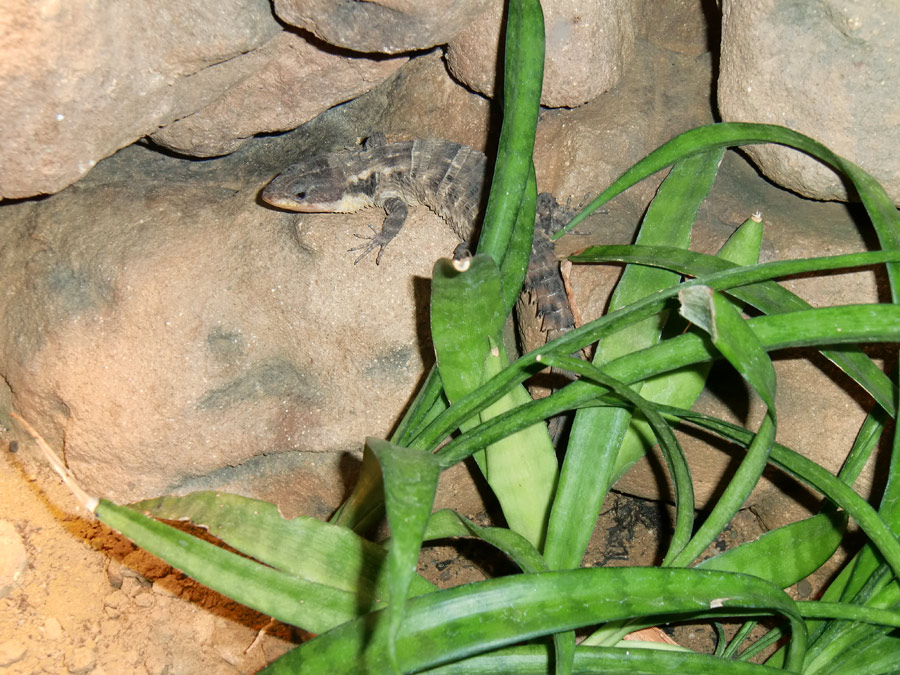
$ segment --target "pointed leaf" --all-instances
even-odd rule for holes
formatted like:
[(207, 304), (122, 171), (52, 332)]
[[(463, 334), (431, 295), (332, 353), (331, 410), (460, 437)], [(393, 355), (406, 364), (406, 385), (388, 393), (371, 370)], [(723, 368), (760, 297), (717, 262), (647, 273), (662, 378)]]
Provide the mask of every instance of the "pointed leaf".
[[(386, 602), (385, 550), (347, 529), (304, 516), (285, 519), (274, 504), (233, 494), (214, 492), (197, 492), (181, 497), (162, 497), (132, 504), (129, 508), (160, 518), (189, 521), (204, 528), (233, 548), (267, 565), (301, 579), (357, 594), (358, 612), (363, 613)], [(419, 577), (414, 581), (413, 594), (433, 591), (434, 586)]]
[(501, 285), (498, 267), (489, 256), (478, 255), (468, 259), (468, 266), (461, 271), (449, 259), (439, 259), (433, 269), (431, 312), (432, 337), (444, 390), (452, 403), (475, 389), (482, 383), (485, 359), (490, 349), (490, 339), (499, 339), (505, 318), (501, 311)]
[(386, 628), (388, 632), (387, 645), (391, 663), (395, 665), (394, 642), (403, 620), (406, 599), (417, 568), (417, 562), (425, 529), (430, 516), (441, 468), (432, 454), (395, 445), (380, 439), (369, 437), (366, 442), (378, 459), (381, 465), (385, 488), (385, 503), (392, 539), (388, 555), (388, 592), (390, 604)]
[(159, 557), (199, 582), (249, 607), (284, 622), (315, 633), (324, 632), (359, 615), (357, 594), (300, 579), (221, 548), (128, 508), (101, 499), (95, 513), (101, 521), (126, 536), (139, 546)]
[(696, 568), (711, 569), (749, 574), (763, 578), (782, 588), (786, 588), (810, 575), (825, 563), (839, 546), (844, 535), (847, 521), (846, 513), (840, 516), (834, 513), (818, 515), (766, 532), (754, 541), (747, 542), (697, 564)]
[[(522, 535), (538, 550), (542, 548), (552, 499), (557, 484), (558, 466), (556, 454), (545, 423), (540, 421), (485, 447), (485, 477), (498, 499), (510, 529)], [(532, 402), (531, 396), (522, 385), (518, 385), (499, 400), (485, 408), (481, 415), (481, 420), (487, 420), (514, 408)], [(495, 351), (487, 356), (485, 378), (498, 373), (507, 360), (499, 345)]]

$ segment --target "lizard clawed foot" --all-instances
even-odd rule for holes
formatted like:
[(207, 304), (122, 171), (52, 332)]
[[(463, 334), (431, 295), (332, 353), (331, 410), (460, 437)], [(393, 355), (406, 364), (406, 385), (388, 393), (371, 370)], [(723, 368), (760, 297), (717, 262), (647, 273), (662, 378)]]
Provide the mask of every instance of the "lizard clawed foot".
[(377, 248), (379, 249), (376, 259), (376, 265), (380, 265), (383, 253), (385, 248), (392, 238), (385, 235), (383, 231), (379, 231), (371, 223), (368, 227), (375, 233), (371, 236), (364, 235), (353, 233), (356, 238), (367, 240), (366, 244), (348, 249), (349, 252), (362, 250), (362, 253), (354, 260), (354, 265), (357, 264), (373, 250)]

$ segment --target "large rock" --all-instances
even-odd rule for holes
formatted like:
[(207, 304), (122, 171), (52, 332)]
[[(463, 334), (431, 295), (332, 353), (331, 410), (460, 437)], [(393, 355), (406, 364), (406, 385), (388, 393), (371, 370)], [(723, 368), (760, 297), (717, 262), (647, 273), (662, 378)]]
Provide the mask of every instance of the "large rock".
[(396, 71), (408, 59), (404, 57), (374, 59), (322, 49), (303, 35), (289, 31), (282, 31), (260, 48), (240, 58), (258, 64), (253, 74), (226, 91), (220, 98), (191, 114), (172, 122), (149, 137), (154, 143), (183, 154), (201, 157), (224, 155), (235, 150), (250, 137), (261, 132), (281, 132), (296, 128), (332, 106), (352, 99), (376, 86)]
[(101, 159), (166, 124), (213, 102), (224, 90), (252, 74), (264, 64), (236, 58), (261, 46), (280, 30), (265, 0), (231, 0), (213, 5), (197, 0), (186, 2), (166, 0), (154, 4), (152, 12), (141, 2), (92, 3), (44, 3), (42, 13), (36, 13), (33, 3), (15, 0), (0, 17), (0, 93), (3, 101), (0, 119), (0, 198), (15, 198), (56, 192), (83, 176)]
[(392, 54), (430, 48), (445, 43), (454, 37), (484, 10), (490, 0), (458, 0), (449, 3), (441, 0), (368, 0), (364, 3), (353, 0), (274, 0), (274, 10), (282, 21), (309, 31), (325, 42), (354, 51)]
[(719, 27), (720, 19), (718, 11), (707, 2), (695, 0), (672, 0), (662, 3), (657, 0), (634, 0), (632, 13), (635, 18), (634, 25), (636, 34), (650, 42), (669, 51), (690, 56), (699, 56), (717, 48), (720, 35)]
[(432, 261), (454, 248), (456, 239), (439, 219), (422, 210), (380, 267), (368, 259), (355, 266), (348, 250), (378, 214), (297, 217), (261, 207), (256, 198), (262, 182), (237, 191), (221, 185), (187, 183), (148, 176), (143, 180), (77, 186), (38, 204), (28, 203), (4, 208), (6, 250), (3, 317), (4, 375), (14, 394), (14, 407), (65, 450), (65, 460), (89, 491), (122, 500), (168, 492), (193, 479), (267, 455), (314, 452), (356, 452), (366, 434), (387, 435), (416, 384), (428, 355), (418, 343), (425, 318), (411, 310), (420, 291), (416, 279), (429, 277)]
[[(776, 2), (772, 0), (726, 0), (723, 4), (722, 51), (717, 97), (723, 121), (756, 122), (782, 125), (815, 138), (840, 155), (862, 166), (884, 185), (896, 204), (900, 205), (900, 124), (900, 5), (873, 0), (822, 0), (818, 2)], [(815, 199), (847, 200), (846, 184), (829, 168), (800, 152), (777, 146), (754, 146), (746, 150), (767, 176), (784, 187)]]
[[(632, 54), (634, 33), (632, 22), (630, 0), (608, 0), (588, 2), (581, 0), (548, 0), (542, 3), (546, 36), (544, 81), (541, 102), (548, 107), (572, 107), (580, 105), (609, 89), (621, 78), (622, 70)], [(505, 18), (504, 3), (494, 0), (486, 12), (448, 45), (447, 54), (448, 66), (455, 77), (476, 91), (492, 97), (498, 72), (503, 72), (497, 66), (500, 41)]]
[[(47, 199), (4, 206), (0, 211), (4, 245), (0, 251), (0, 273), (8, 290), (0, 307), (3, 324), (0, 363), (7, 389), (2, 401), (36, 424), (90, 491), (124, 501), (175, 491), (219, 487), (272, 499), (290, 510), (326, 517), (344, 496), (356, 470), (362, 442), (366, 435), (387, 436), (432, 358), (427, 341), (427, 316), (422, 308), (433, 261), (452, 252), (458, 241), (444, 222), (425, 208), (414, 210), (404, 231), (390, 246), (380, 267), (347, 251), (384, 216), (376, 210), (352, 215), (292, 215), (263, 206), (257, 194), (269, 179), (297, 157), (346, 144), (388, 125), (410, 101), (408, 90), (429, 90), (431, 103), (452, 105), (469, 120), (487, 120), (485, 102), (448, 79), (437, 55), (427, 55), (365, 99), (317, 119), (309, 128), (279, 139), (254, 139), (231, 156), (201, 163), (165, 156), (138, 145), (118, 152), (79, 183)], [(412, 113), (403, 116), (413, 135), (437, 134)], [(476, 494), (457, 470), (449, 494)], [(483, 134), (461, 125), (458, 140), (483, 143)]]
[(366, 92), (394, 72), (406, 59), (371, 58), (340, 52), (302, 35), (282, 29), (265, 0), (228, 0), (224, 3), (163, 1), (148, 11), (143, 3), (58, 4), (37, 16), (29, 4), (9, 9), (0, 17), (0, 100), (0, 199), (55, 193), (85, 175), (99, 160), (149, 134), (156, 143), (181, 153), (204, 157), (232, 152), (251, 135), (292, 129), (333, 106)]

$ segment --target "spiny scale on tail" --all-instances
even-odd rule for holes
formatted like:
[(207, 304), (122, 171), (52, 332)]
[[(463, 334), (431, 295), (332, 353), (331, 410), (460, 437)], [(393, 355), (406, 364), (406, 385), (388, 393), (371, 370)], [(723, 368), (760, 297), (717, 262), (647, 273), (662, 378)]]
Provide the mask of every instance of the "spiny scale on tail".
[(526, 290), (531, 294), (537, 306), (537, 315), (541, 322), (541, 329), (547, 336), (548, 341), (560, 336), (575, 327), (575, 322), (550, 236), (560, 229), (570, 220), (573, 214), (557, 203), (550, 193), (541, 193), (538, 197), (534, 236), (532, 246), (532, 251), (524, 285)]

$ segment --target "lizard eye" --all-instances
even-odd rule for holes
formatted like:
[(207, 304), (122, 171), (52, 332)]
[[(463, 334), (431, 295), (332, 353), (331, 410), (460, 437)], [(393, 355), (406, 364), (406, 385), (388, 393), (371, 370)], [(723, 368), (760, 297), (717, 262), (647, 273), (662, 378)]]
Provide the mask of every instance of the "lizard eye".
[(300, 191), (295, 194), (295, 198), (299, 201), (301, 201), (305, 199), (307, 195), (307, 191)]

